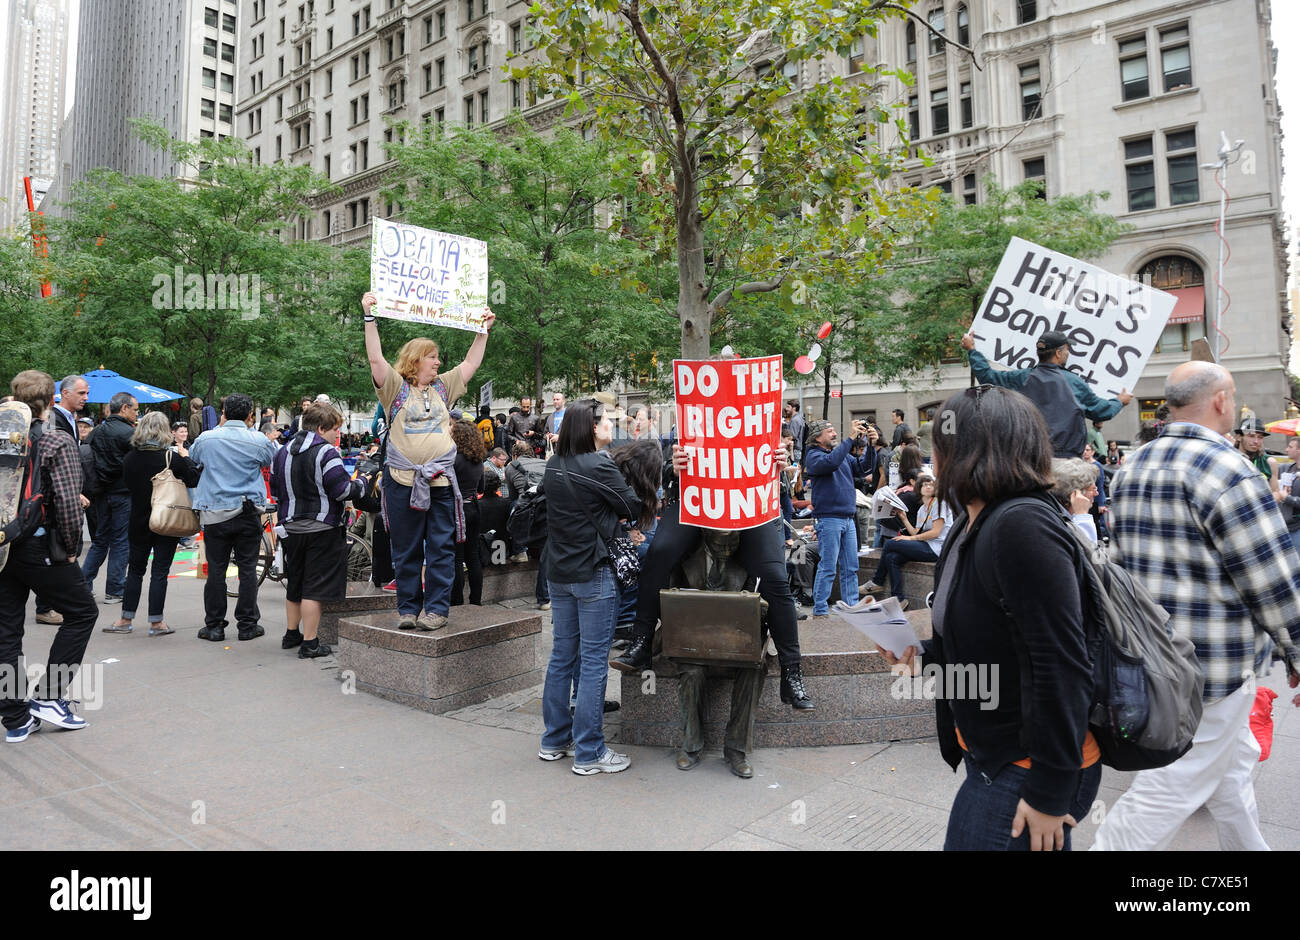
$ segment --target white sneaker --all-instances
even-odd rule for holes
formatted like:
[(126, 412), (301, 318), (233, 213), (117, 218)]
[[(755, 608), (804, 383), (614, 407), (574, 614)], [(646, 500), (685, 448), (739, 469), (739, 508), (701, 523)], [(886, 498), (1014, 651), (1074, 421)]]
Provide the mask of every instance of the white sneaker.
[(882, 593), (885, 589), (871, 581), (868, 581), (859, 586), (859, 596), (863, 597), (870, 594), (871, 595)]
[(86, 727), (87, 721), (72, 712), (70, 702), (64, 699), (56, 700), (40, 700), (34, 698), (30, 700), (29, 710), (30, 716), (42, 722), (46, 722), (65, 729), (74, 730)]
[(617, 773), (628, 769), (631, 765), (630, 758), (626, 755), (615, 752), (607, 747), (602, 756), (595, 762), (581, 764), (575, 761), (572, 767), (573, 773), (580, 775), (592, 775), (600, 773)]

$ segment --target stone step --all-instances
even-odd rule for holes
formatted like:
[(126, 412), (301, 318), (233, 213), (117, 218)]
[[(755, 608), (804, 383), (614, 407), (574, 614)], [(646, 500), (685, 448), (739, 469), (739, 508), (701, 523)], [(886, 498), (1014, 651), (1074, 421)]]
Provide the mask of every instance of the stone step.
[(541, 655), (541, 615), (492, 605), (452, 607), (448, 625), (435, 632), (398, 630), (396, 610), (356, 614), (340, 618), (338, 625), (338, 657), (341, 676), (363, 692), (438, 714), (467, 706), (541, 682), (546, 664)]
[[(889, 671), (890, 667), (865, 636), (834, 615), (830, 619), (800, 622), (800, 642), (805, 685), (817, 708), (801, 712), (779, 702), (779, 665), (771, 658), (766, 665), (766, 678), (756, 714), (755, 744), (759, 747), (815, 746), (929, 738), (935, 733), (933, 702), (894, 695), (898, 680)], [(655, 660), (651, 674), (622, 674), (619, 741), (625, 745), (680, 746), (682, 731), (677, 696), (677, 672), (675, 664), (661, 656)], [(720, 747), (729, 713), (731, 679), (725, 668), (710, 672), (706, 687), (705, 740), (707, 747)], [(908, 610), (908, 620), (922, 641), (931, 635), (929, 610)]]

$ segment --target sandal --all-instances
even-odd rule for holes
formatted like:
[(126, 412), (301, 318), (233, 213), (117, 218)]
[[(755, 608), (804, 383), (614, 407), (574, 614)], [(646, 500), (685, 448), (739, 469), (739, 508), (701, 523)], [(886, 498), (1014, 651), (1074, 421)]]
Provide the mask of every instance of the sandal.
[(124, 623), (115, 623), (109, 626), (102, 628), (102, 632), (120, 634), (130, 634), (132, 631), (132, 622), (126, 622)]
[(164, 623), (151, 626), (148, 632), (148, 636), (152, 637), (173, 634), (175, 631)]

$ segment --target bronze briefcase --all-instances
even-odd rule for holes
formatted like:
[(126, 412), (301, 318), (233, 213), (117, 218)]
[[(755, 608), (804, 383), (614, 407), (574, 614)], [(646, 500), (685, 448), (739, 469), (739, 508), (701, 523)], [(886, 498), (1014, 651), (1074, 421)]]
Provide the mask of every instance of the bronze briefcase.
[(709, 665), (756, 665), (762, 663), (763, 649), (761, 630), (763, 600), (757, 593), (711, 591), (688, 589), (669, 589), (660, 591), (663, 654), (672, 660)]

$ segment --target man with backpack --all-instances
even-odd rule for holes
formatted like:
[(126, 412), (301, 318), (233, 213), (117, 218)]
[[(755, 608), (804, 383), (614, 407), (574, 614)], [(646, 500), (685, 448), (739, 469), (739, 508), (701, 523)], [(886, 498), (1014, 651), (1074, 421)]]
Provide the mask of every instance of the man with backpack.
[(1256, 677), (1267, 668), (1274, 645), (1286, 663), (1291, 687), (1300, 686), (1300, 584), (1296, 554), (1266, 479), (1226, 442), (1237, 412), (1232, 374), (1217, 364), (1195, 361), (1174, 368), (1163, 391), (1172, 417), (1161, 436), (1132, 454), (1116, 475), (1111, 501), (1112, 544), (1123, 566), (1170, 615), (1170, 628), (1193, 641), (1205, 677), (1202, 715), (1189, 752), (1166, 767), (1139, 772), (1123, 797), (1111, 808), (1096, 835), (1094, 848), (1105, 850), (1166, 850), (1183, 822), (1203, 805), (1214, 815), (1223, 850), (1268, 850), (1261, 834), (1251, 774), (1261, 750), (1247, 723), (1255, 697)]
[(68, 701), (69, 685), (82, 659), (99, 610), (76, 562), (81, 547), (82, 509), (80, 497), (81, 471), (74, 438), (57, 430), (46, 430), (43, 419), (54, 395), (54, 380), (43, 372), (28, 370), (15, 375), (10, 387), (16, 400), (27, 405), (32, 411), (30, 458), (24, 481), (24, 492), (31, 491), (32, 497), (19, 506), (19, 518), (31, 511), (33, 521), (12, 542), (6, 564), (0, 574), (0, 666), (16, 677), (22, 652), (24, 610), (30, 591), (50, 599), (64, 617), (49, 651), (46, 672), (30, 702), (10, 684), (0, 683), (0, 712), (8, 743), (20, 743), (46, 723), (70, 730), (84, 728), (87, 722), (72, 712)]
[(1081, 457), (1087, 438), (1085, 416), (1095, 421), (1106, 421), (1113, 417), (1133, 399), (1125, 389), (1116, 399), (1101, 399), (1083, 378), (1065, 368), (1070, 352), (1068, 337), (1062, 332), (1046, 331), (1037, 340), (1038, 365), (1027, 370), (993, 371), (984, 355), (975, 350), (975, 339), (969, 332), (962, 337), (961, 346), (968, 351), (972, 373), (979, 382), (1017, 390), (1033, 401), (1043, 416), (1051, 437), (1055, 458)]

